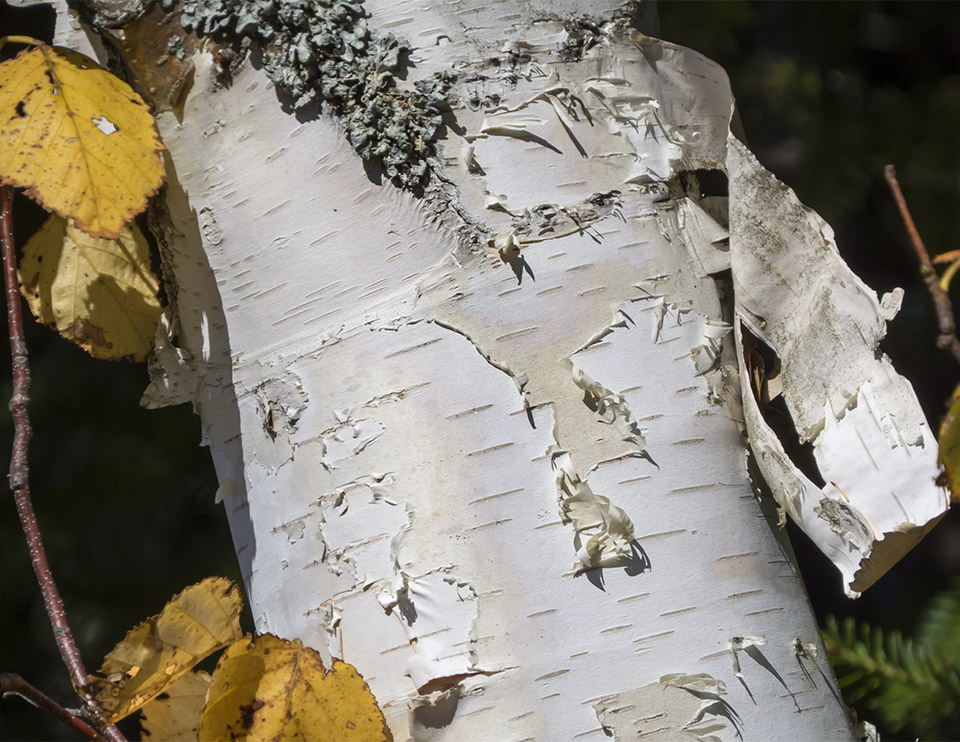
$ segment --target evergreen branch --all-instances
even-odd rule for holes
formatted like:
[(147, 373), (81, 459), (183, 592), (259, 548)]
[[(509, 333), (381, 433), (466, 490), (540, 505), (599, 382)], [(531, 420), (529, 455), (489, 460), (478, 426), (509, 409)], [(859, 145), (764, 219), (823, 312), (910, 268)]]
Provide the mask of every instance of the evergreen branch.
[[(960, 693), (960, 653), (946, 650), (939, 644), (904, 637), (899, 631), (885, 632), (879, 628), (857, 623), (851, 618), (846, 619), (841, 627), (833, 617), (829, 617), (822, 636), (838, 676), (838, 682), (848, 701), (881, 718), (888, 729), (894, 732), (906, 731), (915, 736), (940, 739), (951, 735), (960, 721), (960, 708), (957, 703)], [(960, 600), (945, 599), (934, 604), (929, 614), (937, 611), (936, 617), (928, 620), (937, 624), (955, 622), (960, 611)]]

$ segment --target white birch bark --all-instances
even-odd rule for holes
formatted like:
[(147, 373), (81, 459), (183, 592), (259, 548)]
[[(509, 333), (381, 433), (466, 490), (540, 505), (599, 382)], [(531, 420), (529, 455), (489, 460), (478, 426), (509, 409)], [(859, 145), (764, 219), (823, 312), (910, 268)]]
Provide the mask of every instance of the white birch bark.
[[(355, 665), (371, 685), (397, 740), (735, 739), (849, 739), (853, 736), (796, 570), (768, 507), (765, 515), (748, 477), (734, 317), (783, 354), (791, 355), (756, 322), (756, 301), (734, 306), (724, 193), (700, 191), (694, 171), (730, 171), (741, 183), (758, 178), (760, 194), (779, 190), (727, 137), (732, 101), (723, 70), (692, 51), (634, 36), (617, 23), (598, 29), (580, 58), (564, 60), (571, 36), (563, 21), (583, 13), (574, 2), (442, 3), (368, 2), (372, 26), (401, 32), (413, 45), (413, 79), (456, 68), (457, 125), (446, 134), (424, 198), (370, 179), (333, 119), (291, 116), (260, 69), (244, 62), (229, 87), (215, 87), (212, 54), (199, 53), (182, 117), (163, 112), (157, 120), (169, 152), (165, 257), (176, 285), (176, 304), (160, 334), (148, 405), (192, 402), (203, 420), (258, 630), (296, 638)], [(933, 472), (928, 430), (913, 417), (912, 471)], [(748, 419), (763, 433), (755, 403), (747, 388)], [(615, 2), (588, 8), (594, 17), (612, 17)], [(763, 449), (786, 468), (768, 435)], [(902, 409), (916, 411), (909, 388)], [(920, 526), (939, 511), (926, 506)]]

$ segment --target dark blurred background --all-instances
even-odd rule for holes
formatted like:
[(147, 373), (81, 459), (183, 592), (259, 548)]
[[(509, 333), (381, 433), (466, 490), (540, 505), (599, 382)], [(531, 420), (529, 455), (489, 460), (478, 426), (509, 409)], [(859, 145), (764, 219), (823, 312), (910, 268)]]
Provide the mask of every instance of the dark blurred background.
[[(865, 282), (881, 294), (899, 285), (906, 290), (903, 307), (882, 347), (914, 385), (930, 423), (937, 428), (960, 371), (952, 357), (936, 348), (937, 322), (902, 223), (883, 178), (883, 165), (894, 163), (921, 234), (932, 254), (960, 248), (954, 237), (960, 226), (960, 4), (945, 2), (751, 2), (745, 0), (675, 1), (659, 2), (660, 37), (695, 49), (720, 63), (729, 74), (749, 144), (760, 160), (834, 227), (841, 254)], [(207, 575), (239, 576), (222, 508), (213, 504), (216, 480), (207, 450), (200, 447), (199, 421), (187, 406), (147, 412), (137, 405), (147, 382), (145, 367), (95, 361), (54, 334), (27, 321), (33, 376), (31, 467), (35, 503), (52, 565), (89, 671), (128, 629), (157, 610), (175, 593)], [(856, 602), (844, 598), (836, 571), (795, 528), (790, 532), (817, 615), (855, 616), (888, 629), (910, 630), (927, 601), (960, 573), (960, 519), (952, 512), (917, 548)], [(19, 672), (56, 699), (72, 704), (70, 688), (42, 608), (11, 498), (0, 494), (0, 671)], [(72, 739), (70, 732), (15, 698), (0, 702), (0, 739)], [(15, 13), (0, 2), (0, 33), (40, 34), (52, 15)], [(23, 198), (18, 200), (18, 242), (29, 236), (36, 210)], [(7, 471), (12, 426), (6, 414), (0, 421), (0, 471)], [(9, 368), (5, 360), (0, 381), (0, 400), (10, 396)], [(6, 348), (6, 325), (0, 341)]]

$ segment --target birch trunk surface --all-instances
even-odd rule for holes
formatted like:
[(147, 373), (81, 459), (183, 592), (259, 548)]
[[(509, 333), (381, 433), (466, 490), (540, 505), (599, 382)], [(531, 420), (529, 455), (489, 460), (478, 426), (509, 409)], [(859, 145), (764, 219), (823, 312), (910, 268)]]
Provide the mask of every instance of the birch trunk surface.
[[(800, 580), (771, 512), (756, 496), (749, 476), (734, 323), (782, 350), (748, 303), (735, 307), (725, 172), (770, 194), (783, 188), (727, 138), (732, 101), (724, 71), (696, 53), (630, 33), (623, 22), (573, 25), (585, 10), (573, 2), (368, 2), (373, 27), (401, 32), (412, 44), (410, 80), (455, 68), (459, 101), (421, 198), (366, 170), (332, 117), (291, 114), (257, 64), (246, 60), (227, 87), (217, 86), (214, 56), (200, 51), (182, 114), (162, 113), (157, 120), (166, 145), (169, 220), (159, 234), (177, 300), (160, 334), (148, 405), (192, 402), (203, 420), (258, 630), (295, 638), (355, 665), (372, 687), (397, 740), (736, 739), (851, 739), (853, 735)], [(611, 2), (589, 7), (590, 16), (613, 19), (619, 8)], [(911, 442), (917, 467), (930, 466), (930, 446)], [(876, 298), (866, 288), (865, 311), (881, 315)], [(747, 385), (748, 422), (761, 426)]]

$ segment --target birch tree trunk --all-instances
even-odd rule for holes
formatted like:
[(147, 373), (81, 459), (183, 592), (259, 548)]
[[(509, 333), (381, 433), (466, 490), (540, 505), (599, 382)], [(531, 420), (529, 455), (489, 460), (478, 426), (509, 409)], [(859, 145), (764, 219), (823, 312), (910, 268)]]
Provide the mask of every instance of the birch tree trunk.
[[(421, 192), (402, 189), (354, 152), (359, 131), (310, 105), (297, 111), (264, 75), (272, 63), (255, 50), (240, 60), (183, 34), (193, 69), (177, 76), (158, 124), (168, 149), (166, 214), (156, 224), (173, 301), (161, 332), (146, 404), (193, 403), (202, 419), (258, 630), (295, 638), (355, 665), (369, 682), (397, 740), (772, 739), (851, 739), (853, 734), (772, 504), (758, 497), (749, 474), (734, 323), (781, 349), (758, 312), (734, 304), (727, 179), (760, 184), (745, 200), (778, 193), (780, 215), (803, 208), (727, 135), (733, 100), (723, 70), (696, 53), (631, 32), (629, 13), (608, 0), (582, 7), (568, 0), (477, 3), (370, 0), (370, 27), (404, 34), (414, 63), (400, 89), (454, 70), (453, 107), (435, 154), (411, 152), (394, 179), (411, 183), (426, 164)], [(826, 232), (814, 261), (841, 272), (882, 335), (884, 313), (873, 294), (845, 272)], [(930, 434), (915, 415), (914, 436), (901, 447), (932, 472)], [(739, 216), (777, 245), (775, 231), (742, 207)], [(81, 27), (61, 14), (62, 37), (81, 44)], [(775, 441), (765, 439), (764, 462), (781, 461)], [(805, 275), (804, 257), (784, 255), (785, 266)], [(743, 385), (755, 428), (761, 424), (749, 386)], [(852, 591), (861, 551), (844, 579)], [(923, 526), (935, 510), (908, 521)]]

